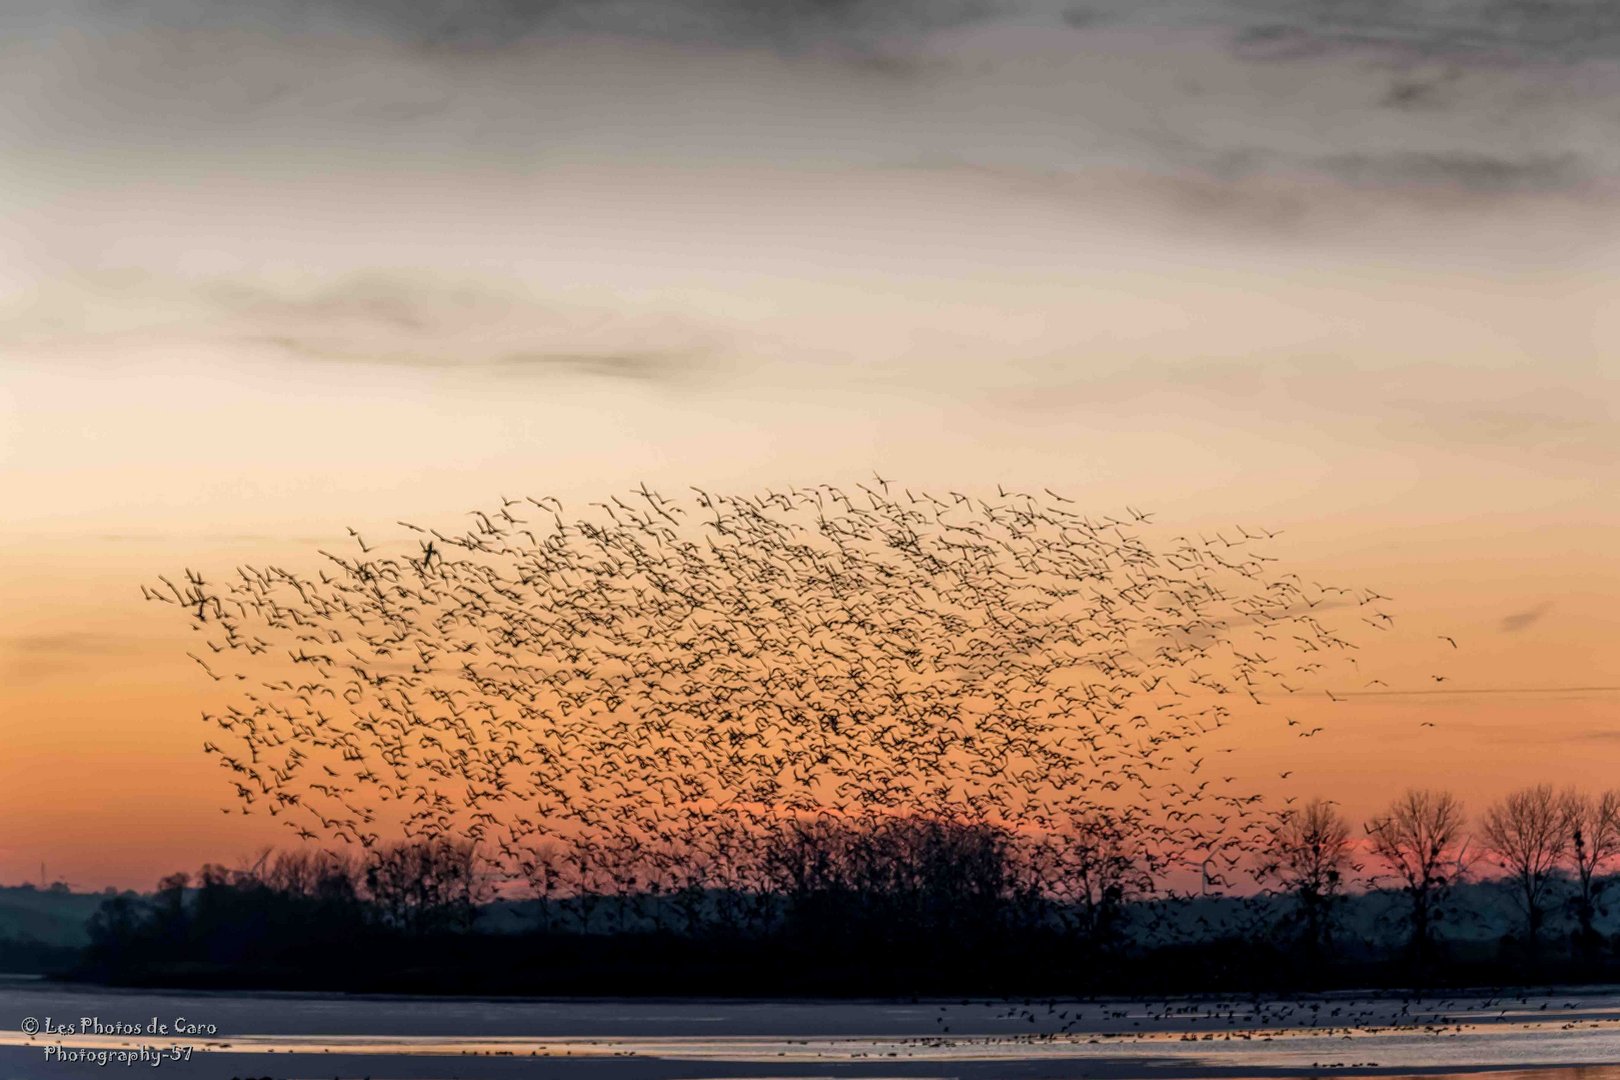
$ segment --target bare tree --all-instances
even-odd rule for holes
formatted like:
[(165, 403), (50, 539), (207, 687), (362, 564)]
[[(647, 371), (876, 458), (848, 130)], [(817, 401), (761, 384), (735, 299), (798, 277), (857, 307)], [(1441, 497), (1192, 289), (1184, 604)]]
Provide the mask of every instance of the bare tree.
[(1383, 814), (1365, 825), (1374, 851), (1400, 882), (1409, 902), (1410, 946), (1414, 959), (1421, 964), (1429, 957), (1435, 923), (1443, 917), (1444, 904), (1451, 890), (1466, 872), (1466, 841), (1462, 835), (1465, 821), (1462, 803), (1450, 793), (1413, 789), (1396, 799)]
[(1152, 893), (1155, 886), (1146, 855), (1136, 847), (1133, 832), (1125, 822), (1111, 815), (1095, 813), (1078, 817), (1073, 823), (1072, 845), (1067, 862), (1069, 892), (1087, 940), (1096, 948), (1105, 948), (1117, 943), (1127, 903)]
[(471, 927), (479, 904), (489, 899), (489, 881), (474, 843), (437, 838), (390, 843), (371, 850), (363, 873), (367, 891), (389, 925), (418, 935)]
[(1331, 802), (1317, 798), (1300, 808), (1287, 811), (1279, 817), (1270, 835), (1261, 873), (1297, 899), (1307, 949), (1316, 956), (1325, 953), (1331, 944), (1333, 909), (1353, 865), (1349, 825)]
[(1534, 950), (1545, 919), (1546, 903), (1560, 865), (1571, 843), (1579, 799), (1572, 793), (1556, 794), (1548, 783), (1515, 791), (1489, 808), (1483, 822), (1483, 839), (1490, 856), (1504, 872), (1525, 921), (1526, 945)]
[(1603, 890), (1608, 881), (1601, 874), (1620, 854), (1620, 791), (1611, 789), (1597, 796), (1573, 795), (1570, 851), (1569, 856), (1577, 890), (1575, 902), (1581, 950), (1590, 953), (1598, 940), (1593, 924), (1599, 914)]

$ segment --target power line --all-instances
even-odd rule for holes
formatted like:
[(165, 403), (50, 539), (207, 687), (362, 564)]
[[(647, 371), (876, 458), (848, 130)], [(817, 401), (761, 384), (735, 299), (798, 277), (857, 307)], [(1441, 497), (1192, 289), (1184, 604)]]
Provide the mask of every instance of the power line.
[(1334, 690), (1335, 696), (1342, 698), (1410, 698), (1421, 695), (1470, 695), (1474, 693), (1615, 693), (1620, 687), (1476, 687), (1453, 690), (1443, 687), (1438, 687), (1431, 690)]

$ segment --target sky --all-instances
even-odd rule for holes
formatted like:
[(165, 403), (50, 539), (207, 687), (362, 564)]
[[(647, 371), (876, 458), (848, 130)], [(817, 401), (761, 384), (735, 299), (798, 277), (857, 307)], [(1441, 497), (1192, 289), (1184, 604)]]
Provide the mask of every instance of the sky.
[(1620, 10), (1595, 0), (1171, 0), (1058, 4), (1047, 0), (556, 0), (21, 1), (0, 17), (0, 603), (0, 882), (58, 876), (78, 887), (147, 886), (169, 870), (235, 860), (281, 836), (265, 822), (228, 814), (229, 785), (200, 750), (205, 679), (185, 656), (189, 631), (139, 596), (157, 572), (300, 560), (354, 528), (382, 535), (397, 520), (455, 523), (504, 494), (554, 495), (577, 505), (638, 484), (744, 491), (883, 476), (923, 490), (1051, 487), (1100, 514), (1148, 507), (1168, 529), (1250, 525), (1284, 530), (1274, 551), (1305, 575), (1386, 592), (1399, 623), (1377, 648), (1393, 694), (1348, 698), (1320, 737), (1248, 730), (1245, 760), (1270, 791), (1328, 795), (1363, 816), (1408, 783), (1452, 787), (1475, 809), (1511, 788), (1544, 780), (1598, 787), (1620, 766), (1619, 562), (1620, 398)]

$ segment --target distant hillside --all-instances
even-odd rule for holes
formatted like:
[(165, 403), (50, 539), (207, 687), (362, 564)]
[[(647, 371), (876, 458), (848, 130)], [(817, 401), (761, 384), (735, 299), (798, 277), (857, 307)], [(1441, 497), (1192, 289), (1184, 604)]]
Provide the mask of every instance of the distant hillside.
[(18, 973), (42, 973), (65, 969), (77, 961), (81, 949), (89, 942), (86, 923), (110, 893), (76, 893), (59, 884), (50, 888), (40, 889), (32, 885), (0, 886), (0, 971)]
[(42, 890), (32, 885), (0, 886), (0, 939), (32, 940), (51, 945), (81, 947), (89, 942), (85, 923), (110, 893), (76, 893), (61, 885)]

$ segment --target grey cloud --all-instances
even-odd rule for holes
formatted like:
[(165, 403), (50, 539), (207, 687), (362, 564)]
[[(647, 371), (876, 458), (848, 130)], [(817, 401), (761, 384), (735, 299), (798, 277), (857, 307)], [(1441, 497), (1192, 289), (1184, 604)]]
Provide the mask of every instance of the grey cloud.
[(300, 291), (277, 289), (260, 282), (235, 280), (209, 282), (199, 290), (206, 299), (235, 315), (327, 323), (340, 322), (375, 325), (406, 332), (422, 332), (451, 312), (465, 317), (506, 313), (511, 306), (504, 297), (468, 289), (445, 288), (434, 292), (380, 275), (365, 275)]
[(1063, 22), (1070, 27), (1081, 28), (1097, 25), (1108, 21), (1108, 16), (1103, 12), (1093, 7), (1085, 6), (1074, 6), (1063, 9), (1059, 14)]
[[(520, 43), (539, 36), (587, 33), (615, 33), (692, 42), (791, 45), (820, 37), (911, 34), (970, 23), (1046, 21), (1075, 28), (1115, 25), (1213, 26), (1229, 29), (1247, 48), (1284, 54), (1341, 49), (1394, 49), (1413, 56), (1443, 54), (1496, 60), (1526, 58), (1574, 59), (1613, 55), (1620, 46), (1620, 10), (1603, 0), (1255, 0), (1097, 0), (1080, 5), (1060, 0), (329, 0), (317, 6), (300, 0), (86, 0), (57, 2), (58, 7), (86, 17), (178, 30), (240, 25), (289, 33), (348, 28), (414, 44), (490, 47)], [(11, 19), (26, 22), (26, 4)]]
[(340, 363), (425, 371), (478, 371), (511, 376), (550, 376), (674, 386), (721, 371), (724, 351), (720, 331), (679, 311), (657, 310), (607, 294), (596, 300), (553, 299), (506, 278), (457, 279), (425, 270), (405, 269), (334, 275), (300, 286), (245, 276), (194, 282), (153, 271), (89, 272), (42, 290), (6, 318), (1, 341), (55, 349), (66, 355), (87, 355), (97, 342), (127, 340), (208, 341), (320, 363)]
[(709, 350), (700, 332), (687, 324), (640, 313), (581, 309), (524, 296), (516, 284), (466, 283), (412, 275), (365, 274), (297, 292), (248, 281), (214, 282), (202, 293), (223, 310), (231, 327), (256, 324), (274, 329), (242, 333), (241, 340), (265, 344), (307, 360), (353, 362), (422, 369), (483, 369), (522, 374), (550, 374), (668, 384), (697, 374), (709, 366)]
[(307, 360), (365, 364), (399, 368), (456, 370), (481, 369), (520, 375), (552, 374), (649, 383), (673, 383), (699, 371), (703, 366), (701, 357), (677, 352), (617, 353), (587, 353), (520, 351), (489, 357), (472, 356), (460, 359), (445, 355), (426, 353), (371, 351), (338, 342), (284, 335), (246, 339), (271, 345)]
[(257, 336), (244, 336), (241, 340), (248, 343), (268, 345), (303, 360), (349, 363), (375, 364), (395, 367), (424, 369), (453, 368), (459, 365), (454, 361), (443, 356), (365, 350), (348, 341), (341, 339), (306, 337), (288, 333)]
[[(1363, 244), (1380, 245), (1385, 253), (1397, 238), (1409, 240), (1428, 224), (1461, 224), (1530, 196), (1558, 199), (1559, 219), (1549, 224), (1568, 228), (1562, 253), (1607, 243), (1617, 233), (1613, 208), (1618, 200), (1598, 190), (1596, 165), (1574, 154), (1520, 159), (1486, 154), (1386, 153), (1318, 157), (1291, 162), (1284, 155), (1250, 148), (1221, 151), (1184, 145), (1168, 150), (1184, 167), (1168, 171), (1086, 169), (1073, 171), (988, 164), (950, 157), (919, 158), (899, 168), (933, 175), (946, 182), (975, 187), (996, 200), (1050, 203), (1082, 213), (1100, 213), (1144, 231), (1182, 238), (1203, 235), (1253, 241), (1333, 243), (1338, 251)], [(1494, 226), (1510, 229), (1517, 218), (1495, 218)], [(1572, 198), (1584, 189), (1590, 201)]]
[(902, 167), (968, 183), (1011, 197), (1055, 203), (1077, 209), (1106, 206), (1119, 212), (1141, 214), (1145, 206), (1175, 210), (1175, 228), (1235, 229), (1249, 236), (1294, 236), (1313, 229), (1331, 229), (1347, 220), (1343, 200), (1330, 198), (1304, 185), (1253, 182), (1265, 156), (1251, 153), (1236, 153), (1197, 161), (1197, 166), (1172, 175), (1137, 174), (1127, 176), (990, 165), (952, 158), (920, 159)]
[(492, 362), (496, 366), (523, 373), (563, 372), (608, 379), (617, 379), (641, 382), (670, 382), (697, 371), (703, 366), (703, 356), (667, 352), (586, 354), (576, 353), (516, 352), (500, 357)]
[[(859, 166), (954, 154), (987, 166), (1082, 170), (1108, 164), (1242, 185), (1264, 176), (1309, 173), (1359, 185), (1447, 185), (1470, 195), (1562, 190), (1620, 173), (1610, 137), (1620, 78), (1585, 59), (1620, 59), (1620, 8), (1578, 0), (1310, 0), (1099, 0), (1081, 5), (1048, 0), (340, 0), (316, 5), (300, 0), (65, 0), (0, 10), (0, 86), (27, 104), (9, 126), (17, 138), (52, 143), (116, 127), (117, 140), (85, 140), (95, 151), (133, 138), (180, 147), (277, 144), (326, 151), (348, 140), (385, 149), (402, 164), (477, 150), (539, 160), (684, 154), (692, 160), (839, 160)], [(618, 42), (594, 63), (576, 59), (607, 39)], [(816, 134), (786, 138), (808, 120)], [(548, 46), (566, 41), (576, 60)]]
[(1450, 64), (1442, 74), (1435, 76), (1427, 76), (1423, 74), (1403, 74), (1392, 79), (1379, 104), (1392, 108), (1417, 110), (1442, 108), (1447, 105), (1448, 91), (1461, 75), (1461, 68)]
[(1247, 32), (1251, 43), (1290, 43), (1294, 48), (1399, 50), (1407, 55), (1472, 57), (1495, 62), (1522, 60), (1572, 60), (1613, 55), (1620, 46), (1620, 9), (1602, 0), (1400, 0), (1250, 0), (1236, 6), (1254, 20)]
[(1526, 629), (1542, 619), (1554, 607), (1553, 602), (1544, 602), (1524, 611), (1511, 614), (1502, 618), (1499, 625), (1502, 632), (1507, 633), (1515, 633)]
[(1485, 153), (1449, 153), (1405, 151), (1381, 155), (1364, 154), (1336, 155), (1320, 158), (1321, 170), (1354, 183), (1452, 185), (1469, 193), (1500, 194), (1572, 187), (1593, 179), (1587, 164), (1573, 151), (1555, 155), (1531, 154), (1516, 158)]
[(573, 34), (614, 34), (694, 43), (761, 44), (792, 50), (819, 39), (855, 41), (864, 35), (911, 32), (988, 17), (995, 8), (973, 0), (330, 0), (318, 6), (294, 0), (218, 3), (199, 0), (140, 0), (101, 5), (100, 14), (169, 29), (249, 25), (266, 30), (301, 33), (340, 29), (376, 35), (417, 46), (487, 49)]

